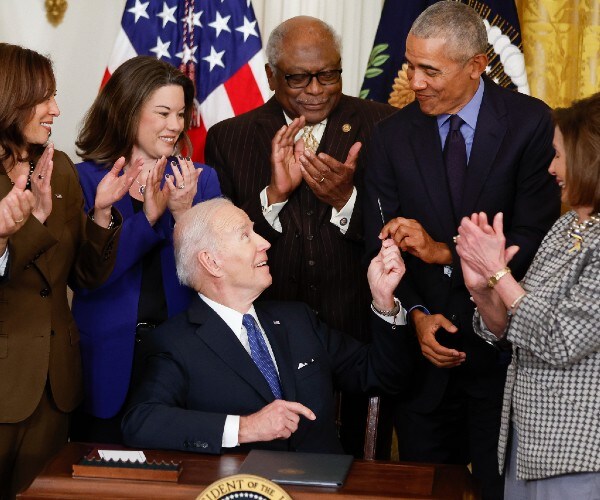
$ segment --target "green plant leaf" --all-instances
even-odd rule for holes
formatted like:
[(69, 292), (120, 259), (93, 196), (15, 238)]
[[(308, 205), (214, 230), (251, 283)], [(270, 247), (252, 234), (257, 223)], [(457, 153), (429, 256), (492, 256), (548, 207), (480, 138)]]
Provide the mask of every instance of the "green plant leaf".
[(365, 73), (365, 78), (373, 78), (383, 73), (383, 70), (376, 68), (368, 68)]
[(366, 99), (369, 93), (370, 93), (370, 89), (362, 89), (359, 94), (359, 98)]
[(371, 52), (369, 57), (368, 66), (371, 66), (373, 61), (376, 56), (385, 50), (389, 47), (389, 44), (381, 44), (374, 46)]
[(375, 57), (371, 65), (376, 67), (380, 66), (386, 62), (389, 58), (391, 56), (384, 54)]

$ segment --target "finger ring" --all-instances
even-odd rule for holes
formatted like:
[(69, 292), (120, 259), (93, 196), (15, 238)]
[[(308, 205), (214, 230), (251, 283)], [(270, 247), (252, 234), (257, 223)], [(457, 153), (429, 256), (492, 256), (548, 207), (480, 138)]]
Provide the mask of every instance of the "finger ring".
[(44, 176), (40, 174), (38, 175), (38, 179), (42, 180), (43, 178), (44, 180)]
[(15, 220), (15, 223), (19, 223), (23, 222), (24, 218), (22, 218), (18, 220)]
[(455, 235), (457, 236), (453, 236), (453, 240), (454, 244), (456, 244), (458, 239), (461, 236), (459, 235)]
[(185, 188), (185, 184), (181, 183), (183, 184), (181, 184), (177, 186), (179, 190), (180, 189), (184, 189)]
[(317, 182), (320, 183), (324, 182), (325, 178), (324, 176)]

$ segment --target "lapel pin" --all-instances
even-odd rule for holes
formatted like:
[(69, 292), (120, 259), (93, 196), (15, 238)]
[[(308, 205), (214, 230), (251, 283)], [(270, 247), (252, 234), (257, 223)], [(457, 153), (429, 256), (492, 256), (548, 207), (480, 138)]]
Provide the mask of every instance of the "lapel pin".
[(58, 193), (56, 193), (55, 196), (57, 199), (62, 199), (62, 194)]
[(273, 324), (278, 325), (280, 325), (280, 321), (279, 320), (275, 320), (274, 319)]
[(350, 131), (352, 127), (351, 126), (350, 124), (346, 123), (342, 125), (342, 131), (346, 133)]

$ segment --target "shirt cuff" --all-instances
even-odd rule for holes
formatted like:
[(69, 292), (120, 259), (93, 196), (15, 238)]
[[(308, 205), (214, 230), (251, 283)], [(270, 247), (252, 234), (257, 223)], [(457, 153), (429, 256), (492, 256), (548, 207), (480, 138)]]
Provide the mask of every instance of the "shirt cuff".
[(399, 307), (399, 312), (394, 316), (385, 316), (381, 314), (374, 308), (373, 304), (371, 304), (371, 310), (380, 318), (386, 322), (393, 325), (407, 325), (407, 312), (402, 306), (399, 300), (394, 296), (394, 301)]
[(238, 439), (239, 433), (240, 415), (227, 415), (225, 422), (222, 440), (222, 448), (233, 448), (239, 445)]
[(8, 246), (7, 246), (4, 253), (0, 258), (0, 277), (3, 277), (5, 274), (9, 256), (9, 251)]
[(353, 189), (351, 196), (347, 202), (341, 210), (339, 211), (332, 207), (332, 213), (330, 221), (333, 224), (338, 227), (341, 233), (344, 234), (347, 232), (350, 222), (356, 201), (357, 195), (357, 191), (355, 186)]
[(262, 210), (263, 215), (268, 223), (277, 231), (281, 233), (283, 228), (279, 219), (279, 214), (285, 205), (287, 204), (287, 200), (283, 202), (268, 205), (267, 188), (266, 186), (260, 193), (260, 199)]

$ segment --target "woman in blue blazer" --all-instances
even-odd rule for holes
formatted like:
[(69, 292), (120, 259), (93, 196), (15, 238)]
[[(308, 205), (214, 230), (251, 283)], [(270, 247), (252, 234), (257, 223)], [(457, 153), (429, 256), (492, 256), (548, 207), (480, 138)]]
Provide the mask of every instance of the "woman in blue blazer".
[(141, 157), (145, 165), (126, 196), (116, 204), (124, 219), (115, 268), (108, 280), (99, 289), (74, 289), (73, 314), (80, 330), (84, 386), (84, 403), (74, 417), (71, 432), (71, 439), (104, 442), (120, 442), (120, 413), (127, 396), (129, 385), (136, 372), (135, 360), (142, 351), (144, 334), (171, 316), (187, 309), (193, 292), (179, 284), (176, 275), (172, 243), (173, 228), (178, 216), (200, 201), (221, 195), (215, 170), (207, 166), (193, 163), (180, 155), (182, 145), (190, 149), (186, 133), (191, 123), (194, 93), (193, 83), (176, 68), (153, 57), (140, 56), (123, 63), (114, 73), (97, 97), (86, 117), (77, 142), (78, 153), (85, 161), (77, 165), (87, 210), (93, 202), (97, 185), (114, 159), (124, 155), (128, 162)]

